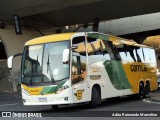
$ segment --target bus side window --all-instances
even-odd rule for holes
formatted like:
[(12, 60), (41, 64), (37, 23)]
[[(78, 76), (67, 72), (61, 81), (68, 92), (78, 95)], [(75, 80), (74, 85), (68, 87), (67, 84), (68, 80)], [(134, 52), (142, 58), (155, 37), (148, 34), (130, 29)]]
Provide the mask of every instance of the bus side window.
[(121, 61), (121, 58), (118, 50), (116, 46), (117, 45), (112, 44), (112, 50), (115, 57), (115, 60)]
[(89, 64), (93, 64), (100, 61), (103, 61), (103, 44), (101, 42), (102, 40), (101, 39), (91, 38), (86, 39), (88, 40), (87, 43), (88, 41), (87, 45), (88, 47), (88, 51), (87, 49), (88, 53), (88, 57), (89, 61), (88, 59), (89, 63)]
[(110, 45), (111, 43), (112, 45), (112, 43), (108, 41), (102, 40), (102, 43), (104, 47), (103, 48), (103, 52), (104, 60), (114, 60), (115, 59), (111, 48)]
[(82, 81), (83, 79), (81, 76), (81, 63), (80, 56), (72, 56), (72, 84), (74, 84)]
[(125, 46), (125, 52), (127, 57), (127, 61), (130, 62), (136, 62), (136, 58), (134, 52), (134, 48), (132, 46), (126, 45)]
[(156, 56), (155, 58), (155, 53), (154, 49), (148, 48), (149, 52), (150, 58), (152, 64), (156, 64), (156, 58), (155, 60)]
[(146, 63), (150, 63), (150, 57), (149, 52), (149, 48), (143, 48), (144, 55), (145, 57), (145, 61)]
[(120, 56), (122, 60), (123, 61), (127, 61), (128, 60), (127, 57), (127, 45), (123, 44), (122, 43), (122, 47), (118, 49)]
[[(116, 47), (116, 45), (114, 45), (111, 41), (107, 41), (103, 40), (103, 43), (105, 47), (105, 50), (104, 50), (106, 54), (108, 51), (110, 58), (108, 59), (115, 60), (121, 60), (118, 50)], [(105, 59), (105, 58), (104, 57), (104, 59)]]
[[(134, 54), (134, 56), (136, 60), (135, 62), (142, 62), (144, 59), (143, 55), (143, 51), (140, 47), (132, 46)], [(140, 48), (141, 53), (141, 55), (138, 51)]]
[(86, 65), (87, 61), (86, 54), (86, 49), (85, 38), (83, 37), (75, 37), (72, 42), (72, 48), (73, 46), (72, 53), (72, 84), (75, 84), (83, 81), (86, 77)]
[(112, 47), (113, 53), (114, 55), (116, 60), (121, 60), (120, 56), (119, 55), (118, 49), (117, 49), (116, 45), (113, 44), (113, 49)]
[(144, 57), (144, 53), (143, 48), (139, 47), (135, 47), (135, 48), (134, 52), (137, 60), (137, 62), (144, 62), (145, 58)]
[(103, 53), (104, 59), (105, 60), (111, 60), (110, 54), (108, 53), (107, 49), (104, 49)]

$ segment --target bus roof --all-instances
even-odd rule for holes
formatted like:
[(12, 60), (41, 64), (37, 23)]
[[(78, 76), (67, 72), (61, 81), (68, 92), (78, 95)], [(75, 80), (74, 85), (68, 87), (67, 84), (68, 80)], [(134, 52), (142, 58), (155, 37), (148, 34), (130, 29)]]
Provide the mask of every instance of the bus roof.
[[(36, 38), (28, 41), (28, 42), (25, 43), (25, 46), (29, 45), (33, 45), (46, 43), (53, 42), (61, 41), (70, 40), (73, 34), (76, 34), (76, 32), (72, 33), (65, 33), (57, 34), (49, 35), (41, 37)], [(112, 41), (114, 45), (115, 44), (124, 44), (140, 47), (146, 47), (153, 48), (145, 45), (144, 45), (136, 43), (135, 41), (123, 38), (114, 36), (112, 35), (105, 34), (96, 32), (88, 32), (86, 33), (90, 36), (88, 37), (93, 37), (93, 38), (95, 37), (100, 39), (104, 39), (110, 41)]]
[(62, 33), (60, 34), (49, 35), (41, 37), (40, 37), (30, 40), (25, 43), (25, 46), (30, 45), (41, 44), (50, 42), (61, 41), (70, 40), (72, 35), (76, 33)]

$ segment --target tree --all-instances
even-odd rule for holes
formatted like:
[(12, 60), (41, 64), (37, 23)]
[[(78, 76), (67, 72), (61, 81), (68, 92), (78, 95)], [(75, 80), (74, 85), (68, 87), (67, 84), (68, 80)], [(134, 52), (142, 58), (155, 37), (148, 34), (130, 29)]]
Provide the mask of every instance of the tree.
[(143, 44), (149, 46), (153, 47), (156, 51), (156, 53), (160, 55), (160, 35), (156, 36), (147, 37), (143, 42)]

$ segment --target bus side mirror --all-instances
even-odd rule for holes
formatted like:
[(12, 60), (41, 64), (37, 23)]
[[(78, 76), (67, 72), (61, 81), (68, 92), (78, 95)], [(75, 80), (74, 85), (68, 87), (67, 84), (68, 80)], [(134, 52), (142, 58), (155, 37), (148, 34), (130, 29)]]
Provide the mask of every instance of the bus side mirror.
[(16, 54), (12, 56), (10, 56), (7, 60), (7, 64), (9, 69), (12, 69), (13, 65), (13, 60), (15, 57), (22, 56), (22, 53), (17, 53), (19, 54)]
[(69, 51), (71, 50), (67, 49), (64, 49), (63, 54), (63, 63), (66, 64), (69, 60)]
[(12, 69), (13, 63), (13, 56), (10, 56), (7, 61), (8, 68), (11, 69)]

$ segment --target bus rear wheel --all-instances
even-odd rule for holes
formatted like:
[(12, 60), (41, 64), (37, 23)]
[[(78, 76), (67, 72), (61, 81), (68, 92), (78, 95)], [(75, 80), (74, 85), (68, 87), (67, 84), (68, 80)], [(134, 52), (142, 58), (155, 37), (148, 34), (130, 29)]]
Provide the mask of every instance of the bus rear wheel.
[(92, 91), (91, 102), (90, 100), (89, 104), (91, 108), (95, 108), (99, 105), (97, 104), (101, 104), (101, 95), (99, 94), (101, 94), (99, 89), (97, 87), (93, 87)]
[(145, 95), (145, 90), (144, 85), (145, 84), (141, 83), (139, 85), (139, 93), (137, 95), (138, 100), (139, 99), (143, 99)]
[(151, 83), (147, 82), (145, 88), (145, 97), (148, 98), (149, 96), (150, 88), (150, 84)]

